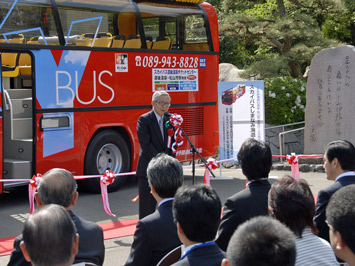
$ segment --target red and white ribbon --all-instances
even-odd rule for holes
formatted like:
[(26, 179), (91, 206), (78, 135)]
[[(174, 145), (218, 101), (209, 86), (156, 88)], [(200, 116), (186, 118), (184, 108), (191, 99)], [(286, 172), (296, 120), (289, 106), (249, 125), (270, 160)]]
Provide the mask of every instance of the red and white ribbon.
[(292, 174), (292, 178), (296, 179), (297, 181), (300, 177), (299, 172), (299, 167), (298, 158), (299, 158), (295, 153), (291, 153), (291, 155), (287, 155), (286, 157), (286, 161), (291, 165)]
[(104, 210), (106, 214), (116, 217), (116, 215), (112, 214), (111, 210), (110, 209), (109, 203), (107, 190), (107, 186), (113, 183), (115, 178), (114, 172), (107, 170), (106, 171), (104, 174), (100, 179), (101, 194), (103, 205)]
[(36, 174), (38, 175), (34, 175), (30, 181), (28, 186), (30, 209), (30, 214), (32, 214), (33, 213), (35, 208), (34, 201), (34, 195), (36, 191), (39, 184), (39, 182), (42, 176), (41, 174)]
[(182, 132), (181, 128), (183, 121), (183, 117), (182, 119), (181, 115), (176, 114), (172, 114), (170, 117), (170, 123), (175, 129), (174, 137), (176, 142), (172, 143), (171, 137), (172, 137), (168, 129), (168, 140), (167, 147), (172, 149), (172, 152), (175, 153), (177, 152), (178, 148), (182, 145), (184, 141), (184, 137), (182, 136)]
[(212, 158), (209, 158), (207, 161), (207, 166), (205, 170), (203, 182), (205, 184), (210, 185), (210, 171), (209, 172), (208, 168), (211, 170), (214, 170), (219, 167), (218, 166), (216, 159)]

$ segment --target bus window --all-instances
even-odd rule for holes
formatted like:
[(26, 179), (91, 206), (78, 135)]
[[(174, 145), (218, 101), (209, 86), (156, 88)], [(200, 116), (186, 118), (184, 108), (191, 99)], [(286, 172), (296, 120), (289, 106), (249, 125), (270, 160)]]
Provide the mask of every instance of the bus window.
[(208, 44), (207, 41), (207, 36), (204, 19), (201, 15), (191, 15), (185, 17), (184, 26), (185, 24), (184, 39), (184, 50), (209, 50)]
[[(136, 26), (136, 16), (134, 6), (127, 0), (119, 0), (91, 1), (83, 0), (71, 1), (59, 0), (57, 3), (65, 39), (66, 39), (66, 45), (71, 46), (104, 47), (111, 47), (118, 36), (123, 36), (126, 41), (130, 35), (140, 36)], [(139, 41), (139, 49), (141, 45)]]
[[(38, 39), (39, 36), (43, 37), (57, 35), (57, 32), (51, 8), (46, 0), (39, 0), (34, 2), (10, 1), (2, 1), (0, 7), (0, 33), (5, 42), (10, 43), (26, 43), (32, 38)], [(39, 43), (44, 45), (45, 42)]]
[[(207, 31), (205, 25), (203, 12), (195, 5), (183, 4), (185, 5), (177, 4), (160, 4), (148, 2), (137, 3), (142, 18), (145, 37), (153, 39), (152, 50), (156, 46), (155, 42), (163, 40), (170, 40), (171, 43), (169, 49), (178, 50), (196, 50), (209, 51), (208, 38)], [(162, 44), (160, 47), (164, 47)]]
[(164, 30), (166, 35), (170, 37), (172, 43), (176, 44), (177, 42), (177, 20), (165, 20), (164, 23)]
[(156, 40), (156, 39), (159, 35), (159, 18), (157, 17), (149, 18), (149, 17), (143, 19), (143, 26), (145, 34), (145, 37), (152, 40)]

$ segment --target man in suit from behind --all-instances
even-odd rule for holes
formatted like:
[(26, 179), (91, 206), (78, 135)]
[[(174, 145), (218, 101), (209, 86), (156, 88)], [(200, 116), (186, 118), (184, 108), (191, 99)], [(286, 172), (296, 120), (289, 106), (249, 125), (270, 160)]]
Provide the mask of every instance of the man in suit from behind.
[(40, 208), (33, 214), (28, 217), (25, 221), (22, 234), (24, 239), (20, 242), (20, 247), (27, 261), (31, 262), (33, 266), (46, 265), (58, 265), (67, 266), (72, 265), (76, 254), (78, 251), (79, 236), (76, 232), (76, 228), (68, 212), (62, 206), (54, 204), (50, 204)]
[(230, 239), (236, 229), (239, 225), (253, 217), (263, 215), (268, 215), (268, 193), (271, 187), (271, 185), (268, 180), (268, 176), (272, 165), (272, 155), (269, 146), (264, 142), (254, 139), (248, 138), (242, 145), (238, 153), (238, 160), (243, 173), (246, 177), (247, 185), (245, 189), (235, 194), (227, 199), (224, 205), (223, 216), (218, 232), (218, 236), (216, 242), (223, 251), (226, 251)]
[[(39, 185), (35, 194), (35, 199), (39, 207), (50, 204), (57, 204), (63, 206), (69, 213), (77, 229), (77, 233), (79, 234), (79, 250), (75, 257), (75, 263), (86, 262), (92, 262), (99, 266), (103, 265), (105, 255), (105, 251), (103, 235), (103, 231), (101, 227), (94, 223), (75, 215), (72, 210), (76, 203), (78, 198), (77, 185), (75, 179), (69, 171), (59, 168), (53, 168), (45, 173), (42, 177)], [(11, 254), (8, 266), (29, 266), (32, 264), (26, 261), (20, 249), (20, 243), (23, 239), (22, 233), (14, 240), (14, 248)]]
[(214, 241), (220, 220), (221, 212), (221, 202), (216, 192), (208, 185), (199, 184), (192, 186), (180, 188), (175, 195), (173, 205), (173, 211), (174, 219), (177, 225), (178, 236), (183, 244), (180, 260), (172, 265), (177, 266), (198, 266), (202, 265), (207, 266), (220, 266), (222, 261), (225, 256), (223, 251), (218, 247)]
[(326, 211), (327, 223), (330, 228), (329, 233), (331, 245), (337, 257), (343, 260), (350, 266), (355, 266), (355, 222), (354, 224), (355, 216), (355, 185), (349, 185), (337, 190), (331, 198), (327, 206)]
[(170, 119), (170, 114), (167, 113), (170, 106), (171, 100), (169, 94), (164, 91), (156, 91), (152, 97), (152, 105), (153, 109), (147, 113), (143, 114), (139, 119), (137, 125), (137, 133), (140, 145), (140, 151), (136, 173), (138, 179), (139, 201), (139, 219), (141, 219), (155, 211), (157, 202), (151, 194), (147, 178), (147, 168), (148, 164), (153, 157), (162, 152), (174, 157), (175, 157), (171, 149), (167, 147), (168, 139), (166, 124)]
[(149, 215), (138, 221), (130, 254), (126, 262), (125, 266), (155, 266), (168, 252), (181, 244), (177, 234), (177, 229), (173, 218), (172, 209), (173, 199), (177, 189), (183, 185), (183, 172), (181, 164), (177, 159), (162, 153), (152, 159), (149, 164), (147, 169), (148, 179), (151, 189), (151, 193), (158, 203), (158, 208), (154, 213)]
[(336, 191), (345, 186), (355, 184), (355, 147), (349, 141), (343, 140), (337, 140), (329, 143), (326, 147), (324, 155), (324, 164), (323, 166), (328, 180), (335, 180), (334, 184), (324, 189), (319, 191), (317, 199), (316, 210), (314, 222), (319, 232), (319, 237), (321, 237), (329, 242), (329, 228), (325, 221), (326, 219), (326, 208), (331, 197)]

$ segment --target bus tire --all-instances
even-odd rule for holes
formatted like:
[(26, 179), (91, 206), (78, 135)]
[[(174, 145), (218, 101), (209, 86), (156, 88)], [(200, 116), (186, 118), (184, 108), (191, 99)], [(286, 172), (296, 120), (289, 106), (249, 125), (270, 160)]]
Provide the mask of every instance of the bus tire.
[[(114, 130), (106, 130), (99, 133), (92, 139), (86, 152), (85, 161), (85, 175), (103, 175), (106, 170), (110, 170), (117, 174), (127, 172), (130, 170), (130, 154), (128, 146), (122, 136)], [(81, 182), (85, 189), (91, 192), (100, 193), (100, 178), (89, 178), (91, 179), (81, 180), (84, 182)], [(108, 186), (108, 192), (117, 191), (126, 182), (127, 176), (118, 176), (111, 185)]]

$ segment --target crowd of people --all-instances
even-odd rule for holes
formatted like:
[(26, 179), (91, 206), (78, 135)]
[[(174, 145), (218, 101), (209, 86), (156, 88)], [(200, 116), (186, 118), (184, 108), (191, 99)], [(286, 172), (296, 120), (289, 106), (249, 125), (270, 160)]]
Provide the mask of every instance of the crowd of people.
[[(320, 191), (316, 205), (310, 188), (305, 180), (284, 176), (271, 185), (268, 180), (272, 159), (270, 148), (264, 142), (248, 138), (243, 144), (238, 154), (238, 159), (247, 181), (246, 188), (227, 199), (222, 210), (221, 202), (215, 190), (210, 186), (202, 184), (184, 186), (182, 166), (178, 160), (164, 153), (159, 154), (151, 159), (147, 167), (147, 180), (151, 193), (157, 204), (157, 209), (138, 221), (130, 253), (125, 265), (220, 265), (224, 266), (263, 265), (335, 265), (342, 263), (355, 266), (355, 190), (355, 148), (349, 141), (333, 141), (326, 146), (324, 157), (324, 167), (328, 179), (335, 181), (333, 185)], [(101, 227), (74, 214), (72, 210), (78, 198), (77, 185), (71, 173), (64, 169), (54, 168), (45, 173), (41, 179), (35, 197), (38, 208), (25, 222), (22, 234), (15, 239), (14, 246), (8, 265), (103, 265), (105, 253), (103, 234)]]
[[(166, 112), (170, 104), (170, 96), (165, 92), (154, 93), (152, 101), (153, 110), (140, 118), (137, 129), (141, 144), (141, 152), (137, 170), (140, 197), (139, 218), (130, 252), (125, 266), (166, 265), (191, 266), (196, 265), (212, 266), (216, 265), (231, 266), (263, 265), (267, 266), (310, 265), (337, 265), (341, 262), (351, 266), (355, 265), (355, 147), (349, 141), (337, 140), (326, 145), (324, 156), (324, 169), (329, 180), (334, 180), (334, 184), (320, 191), (315, 204), (311, 189), (305, 180), (285, 176), (271, 184), (268, 179), (272, 164), (272, 155), (269, 146), (264, 142), (248, 138), (242, 145), (238, 154), (238, 160), (247, 181), (246, 188), (233, 195), (226, 200), (222, 211), (221, 201), (215, 190), (210, 186), (202, 184), (184, 186), (183, 171), (180, 162), (168, 151), (163, 148), (166, 141), (166, 128), (159, 126), (159, 119), (163, 125), (167, 120)], [(45, 173), (40, 181), (35, 197), (38, 208), (35, 213), (29, 216), (24, 225), (22, 234), (15, 239), (14, 246), (8, 265), (62, 266), (71, 265), (103, 265), (105, 254), (103, 231), (101, 227), (74, 214), (72, 209), (75, 205), (78, 198), (77, 185), (71, 173), (64, 169), (52, 169)]]

